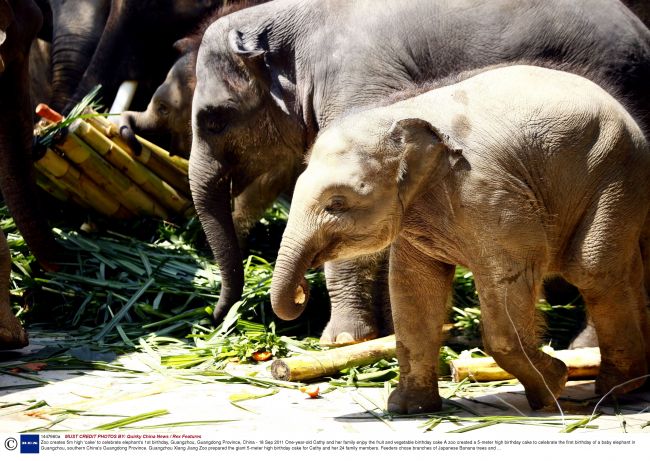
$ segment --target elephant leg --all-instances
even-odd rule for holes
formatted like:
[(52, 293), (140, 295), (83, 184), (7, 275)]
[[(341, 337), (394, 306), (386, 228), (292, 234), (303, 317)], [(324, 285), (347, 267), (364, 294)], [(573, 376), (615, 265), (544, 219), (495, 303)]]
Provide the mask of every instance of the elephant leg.
[(645, 288), (643, 284), (643, 268), (638, 253), (628, 269), (623, 269), (617, 274), (613, 274), (617, 280), (600, 279), (580, 288), (590, 316), (593, 321), (599, 340), (601, 359), (600, 369), (596, 382), (596, 391), (602, 395), (612, 390), (614, 394), (625, 393), (642, 386), (645, 380), (643, 376), (648, 373), (648, 351), (644, 336), (649, 330)]
[(233, 219), (236, 231), (242, 247), (245, 239), (251, 229), (284, 190), (288, 189), (290, 183), (293, 179), (287, 174), (283, 174), (279, 175), (274, 172), (269, 172), (258, 177), (239, 194), (234, 200), (233, 215)]
[(391, 246), (389, 280), (400, 375), (399, 384), (389, 397), (388, 408), (389, 412), (412, 414), (422, 413), (439, 410), (441, 406), (437, 380), (437, 370), (439, 351), (442, 344), (442, 328), (447, 314), (454, 273), (454, 266), (442, 263), (418, 252), (405, 239), (399, 239)]
[(383, 322), (383, 313), (390, 311), (390, 302), (386, 285), (387, 277), (387, 250), (373, 256), (341, 261), (329, 262), (325, 264), (325, 274), (331, 305), (331, 315), (330, 320), (323, 332), (320, 340), (321, 344), (335, 344), (340, 345), (358, 342), (375, 338), (387, 330), (392, 330), (391, 321)]
[[(647, 300), (648, 274), (643, 266), (648, 262), (647, 245), (650, 228), (648, 223), (633, 223), (630, 219), (639, 217), (635, 206), (605, 207), (593, 210), (593, 216), (588, 216), (588, 223), (577, 230), (574, 242), (568, 253), (570, 262), (565, 269), (565, 278), (579, 289), (584, 299), (589, 316), (593, 322), (597, 333), (601, 357), (599, 374), (596, 380), (596, 392), (603, 394), (611, 391), (616, 394), (627, 392), (644, 385), (643, 377), (649, 368), (650, 352), (647, 340), (650, 329), (648, 321)], [(638, 226), (642, 228), (641, 235), (637, 233)], [(626, 226), (621, 227), (620, 222), (626, 222)]]
[(529, 404), (533, 410), (556, 404), (556, 398), (563, 389), (567, 378), (567, 370), (564, 363), (540, 351), (537, 331), (538, 327), (535, 304), (542, 280), (542, 275), (538, 266), (529, 262), (525, 264), (518, 264), (512, 259), (504, 259), (490, 267), (490, 272), (474, 272), (482, 313), (482, 335), (486, 350), (502, 368), (515, 376), (524, 386)]
[(4, 235), (0, 230), (0, 349), (12, 349), (21, 348), (28, 345), (28, 338), (26, 333), (19, 322), (13, 314), (11, 309), (9, 292), (11, 259), (9, 249)]

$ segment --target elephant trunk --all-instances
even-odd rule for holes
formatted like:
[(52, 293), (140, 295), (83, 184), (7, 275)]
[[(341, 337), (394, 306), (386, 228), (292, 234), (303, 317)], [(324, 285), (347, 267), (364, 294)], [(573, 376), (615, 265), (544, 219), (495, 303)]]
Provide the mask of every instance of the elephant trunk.
[(304, 310), (309, 296), (309, 287), (304, 275), (310, 267), (315, 254), (307, 244), (308, 240), (293, 230), (290, 221), (283, 236), (278, 257), (276, 261), (271, 287), (271, 299), (272, 307), (276, 315), (284, 320), (292, 320), (300, 316)]
[(0, 188), (6, 204), (19, 230), (31, 251), (42, 266), (50, 271), (58, 268), (56, 262), (62, 253), (39, 206), (39, 199), (33, 175), (32, 140), (32, 120), (30, 98), (27, 86), (29, 81), (26, 63), (13, 63), (0, 78), (0, 141)]
[(240, 299), (243, 291), (244, 281), (244, 274), (240, 249), (232, 217), (230, 186), (230, 175), (223, 165), (209, 155), (205, 149), (197, 149), (193, 146), (190, 158), (189, 178), (193, 201), (199, 218), (216, 261), (219, 266), (221, 275), (221, 290), (218, 302), (213, 313), (213, 320), (217, 325), (221, 322), (232, 305)]
[(119, 122), (119, 132), (121, 137), (132, 149), (137, 155), (141, 152), (142, 147), (136, 136), (136, 132), (151, 131), (157, 129), (157, 122), (149, 110), (142, 112), (127, 111), (122, 113)]
[[(72, 103), (72, 95), (74, 94), (77, 84), (81, 79), (85, 71), (85, 67), (89, 62), (92, 56), (93, 49), (95, 42), (90, 38), (82, 38), (72, 34), (58, 34), (53, 38), (52, 47), (52, 98), (50, 104), (52, 108), (58, 111), (63, 111), (67, 109), (68, 105)], [(75, 43), (79, 46), (71, 47), (70, 43)], [(88, 42), (82, 45), (82, 40)]]
[[(109, 8), (108, 0), (86, 0), (81, 2), (52, 2), (53, 32), (51, 53), (52, 67), (52, 97), (49, 105), (61, 113), (69, 105), (73, 103), (72, 97), (91, 59), (101, 36), (107, 17)], [(80, 7), (86, 13), (82, 22), (74, 21)]]
[(129, 78), (125, 73), (125, 63), (128, 58), (124, 54), (129, 48), (129, 36), (127, 32), (129, 25), (127, 21), (120, 17), (120, 11), (115, 5), (120, 2), (112, 2), (110, 12), (100, 39), (88, 66), (78, 84), (71, 100), (66, 107), (66, 114), (77, 103), (83, 99), (96, 85), (102, 83), (102, 98), (107, 101), (112, 101), (121, 82)]

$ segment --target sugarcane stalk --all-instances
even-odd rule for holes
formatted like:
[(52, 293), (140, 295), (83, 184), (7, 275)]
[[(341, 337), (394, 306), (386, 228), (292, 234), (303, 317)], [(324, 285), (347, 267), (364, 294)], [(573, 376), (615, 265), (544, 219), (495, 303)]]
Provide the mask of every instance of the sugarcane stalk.
[[(35, 180), (37, 185), (58, 200), (65, 202), (71, 199), (72, 195), (71, 193), (67, 191), (49, 178), (43, 173), (39, 169), (35, 169)], [(88, 207), (87, 203), (85, 207)]]
[(170, 153), (140, 136), (136, 136), (143, 148), (139, 155), (135, 155), (130, 148), (119, 135), (117, 126), (113, 125), (106, 117), (93, 117), (88, 119), (91, 124), (123, 149), (139, 162), (146, 166), (153, 172), (188, 198), (190, 195), (189, 182), (188, 178), (189, 164), (187, 160), (181, 157), (171, 155)]
[(133, 183), (130, 179), (101, 157), (86, 143), (73, 133), (68, 133), (64, 140), (56, 146), (60, 150), (82, 171), (86, 174), (98, 185), (128, 209), (134, 216), (138, 214), (149, 206), (149, 197)]
[(36, 168), (48, 178), (48, 179), (79, 198), (82, 202), (87, 204), (100, 213), (110, 217), (123, 218), (128, 218), (133, 216), (131, 213), (84, 174), (48, 147), (44, 156), (35, 163)]
[(187, 197), (191, 197), (188, 175), (188, 171), (178, 168), (174, 162), (170, 159), (179, 157), (166, 157), (155, 154), (145, 143), (156, 146), (137, 136), (143, 146), (140, 155), (135, 156), (138, 161), (144, 164), (163, 179), (170, 184)]
[[(456, 359), (451, 361), (450, 366), (453, 380), (459, 382), (466, 378), (474, 381), (481, 382), (505, 380), (514, 378), (515, 377), (498, 366), (492, 357), (481, 357), (479, 358)], [(568, 375), (570, 379), (587, 379), (596, 377), (598, 373), (600, 362), (600, 352), (598, 347), (584, 348), (569, 350), (561, 350), (549, 352), (551, 355), (562, 361), (567, 365)]]
[(147, 203), (141, 202), (142, 210), (147, 213), (165, 219), (169, 216), (165, 207), (152, 197), (155, 197), (167, 205), (174, 211), (180, 213), (184, 212), (190, 205), (187, 201), (182, 199), (177, 192), (136, 161), (121, 148), (90, 124), (82, 120), (78, 120), (69, 127), (71, 132), (76, 134), (109, 162), (128, 176), (133, 182), (149, 194)]
[(144, 147), (149, 149), (154, 157), (165, 161), (170, 163), (176, 168), (187, 176), (189, 169), (189, 164), (188, 160), (180, 156), (176, 155), (171, 155), (171, 153), (157, 145), (137, 135), (136, 134), (136, 138)]
[[(158, 176), (150, 169), (150, 165), (144, 166), (139, 161), (135, 161), (135, 157), (121, 139), (117, 136), (110, 139), (103, 135), (103, 131), (95, 127), (90, 123), (86, 123), (89, 127), (88, 131), (90, 139), (95, 139), (96, 145), (92, 146), (102, 154), (103, 149), (108, 149), (107, 160), (125, 171), (128, 176), (145, 191), (160, 202), (167, 209), (177, 214), (185, 214), (192, 206), (191, 201)], [(98, 120), (101, 118), (93, 118)]]
[(271, 366), (271, 373), (275, 379), (296, 382), (305, 382), (319, 377), (335, 375), (344, 369), (371, 364), (383, 359), (394, 358), (396, 353), (395, 336), (391, 335), (386, 337), (329, 350), (303, 354), (297, 356), (274, 360)]

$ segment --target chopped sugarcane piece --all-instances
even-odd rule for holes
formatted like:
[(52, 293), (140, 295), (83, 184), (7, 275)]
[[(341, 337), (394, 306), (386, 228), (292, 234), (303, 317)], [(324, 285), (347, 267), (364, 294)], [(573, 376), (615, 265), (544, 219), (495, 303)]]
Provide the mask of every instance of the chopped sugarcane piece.
[[(61, 186), (46, 176), (40, 170), (36, 169), (35, 172), (35, 178), (37, 185), (58, 200), (65, 202), (75, 197)], [(84, 206), (88, 207), (90, 206), (84, 203)], [(81, 201), (78, 202), (81, 204)]]
[[(478, 382), (497, 381), (515, 378), (513, 376), (498, 366), (492, 357), (481, 357), (479, 358), (456, 359), (451, 361), (450, 366), (452, 373), (453, 380), (459, 382), (466, 378)], [(592, 348), (582, 348), (570, 350), (561, 350), (550, 352), (551, 355), (563, 361), (567, 366), (569, 378), (578, 379), (583, 379), (594, 378), (598, 373), (600, 362), (600, 355), (599, 348), (596, 347)]]
[(137, 162), (127, 153), (90, 124), (82, 120), (77, 120), (70, 127), (70, 131), (76, 134), (109, 162), (123, 172), (140, 187), (150, 195), (151, 203), (147, 213), (166, 219), (169, 215), (163, 206), (151, 197), (156, 197), (167, 204), (184, 211), (190, 204), (179, 197), (177, 192), (150, 171)]
[(91, 178), (98, 185), (117, 200), (135, 215), (149, 212), (155, 205), (147, 194), (134, 184), (132, 180), (100, 156), (86, 143), (73, 133), (69, 133), (56, 148), (62, 151), (77, 167)]
[(147, 167), (165, 181), (182, 193), (188, 196), (190, 193), (188, 175), (189, 165), (187, 160), (181, 157), (173, 156), (163, 149), (148, 141), (138, 136), (136, 137), (143, 147), (142, 151), (138, 155), (134, 154), (130, 148), (119, 135), (117, 127), (104, 117), (99, 116), (87, 119), (92, 125), (103, 133), (138, 161)]
[(133, 216), (128, 210), (103, 190), (89, 178), (52, 150), (48, 148), (42, 158), (35, 162), (36, 168), (53, 182), (71, 193), (80, 197), (83, 202), (88, 204), (94, 209), (104, 215), (119, 218), (128, 218)]
[(387, 359), (395, 357), (396, 352), (395, 335), (385, 337), (348, 346), (290, 357), (273, 361), (271, 368), (271, 373), (275, 379), (296, 382), (302, 382), (325, 376), (335, 375), (344, 369), (371, 364), (382, 359)]
[(177, 155), (172, 155), (166, 150), (139, 136), (136, 136), (136, 139), (145, 147), (151, 150), (152, 154), (158, 158), (165, 159), (174, 165), (178, 169), (188, 175), (189, 169), (189, 164), (188, 160), (184, 158)]

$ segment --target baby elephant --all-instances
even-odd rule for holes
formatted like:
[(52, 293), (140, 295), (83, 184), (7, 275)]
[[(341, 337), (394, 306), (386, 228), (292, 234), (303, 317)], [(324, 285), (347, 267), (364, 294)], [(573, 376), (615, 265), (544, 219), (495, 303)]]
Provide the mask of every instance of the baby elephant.
[(400, 368), (400, 383), (389, 399), (389, 411), (415, 414), (440, 409), (436, 364), (456, 263), (473, 271), (481, 302), (484, 346), (502, 367), (521, 380), (532, 409), (553, 405), (567, 379), (566, 365), (539, 350), (535, 304), (545, 274), (560, 275), (580, 289), (598, 333), (602, 359), (596, 392), (628, 392), (642, 385), (650, 357), (650, 331), (646, 303), (646, 288), (650, 286), (649, 254), (650, 240), (650, 150), (644, 135), (622, 105), (596, 84), (572, 74), (533, 66), (521, 65), (487, 69), (395, 104), (349, 115), (322, 133), (313, 146), (306, 171), (299, 177), (272, 282), (272, 305), (278, 317), (294, 319), (302, 312), (306, 300), (304, 272), (329, 260), (354, 258), (390, 246), (390, 293)]

